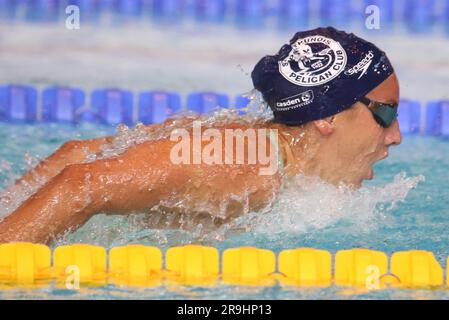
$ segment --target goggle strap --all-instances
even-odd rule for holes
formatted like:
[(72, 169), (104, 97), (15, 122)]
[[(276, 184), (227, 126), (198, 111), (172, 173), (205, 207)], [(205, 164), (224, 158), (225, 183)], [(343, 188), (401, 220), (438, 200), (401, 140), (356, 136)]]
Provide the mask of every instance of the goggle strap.
[(370, 106), (371, 102), (371, 100), (365, 97), (361, 97), (359, 100), (359, 101), (368, 107)]

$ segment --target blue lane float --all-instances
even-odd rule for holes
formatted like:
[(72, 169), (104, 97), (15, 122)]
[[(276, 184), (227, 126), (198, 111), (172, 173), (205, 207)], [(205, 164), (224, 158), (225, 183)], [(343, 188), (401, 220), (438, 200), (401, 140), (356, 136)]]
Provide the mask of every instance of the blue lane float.
[[(315, 3), (315, 0), (178, 0), (0, 0), (0, 19), (12, 20), (24, 18), (29, 21), (38, 22), (54, 22), (65, 19), (65, 5), (77, 5), (82, 13), (81, 17), (82, 21), (96, 23), (100, 21), (100, 15), (113, 12), (120, 23), (122, 15), (126, 20), (139, 18), (144, 15), (150, 15), (158, 22), (166, 22), (172, 24), (182, 23), (184, 18), (191, 17), (198, 22), (213, 22), (234, 21), (239, 26), (245, 28), (257, 28), (267, 26), (266, 18), (273, 15), (281, 28), (304, 29), (309, 27), (311, 18), (316, 13), (308, 8), (310, 3)], [(322, 0), (318, 2), (318, 9), (322, 24), (331, 24), (340, 28), (346, 28), (350, 22), (364, 23), (366, 15), (365, 11), (366, 5), (375, 5), (379, 7), (381, 14), (381, 28), (390, 27), (397, 22), (405, 23), (410, 31), (420, 33), (429, 31), (437, 24), (441, 24), (449, 33), (449, 0), (408, 0), (404, 1), (378, 0), (360, 0), (354, 1), (332, 0)]]
[(80, 11), (80, 12), (84, 12), (80, 16), (81, 21), (86, 22), (96, 22), (99, 20), (101, 11), (101, 1), (99, 0), (67, 0), (67, 5), (75, 5), (79, 7)]
[(322, 25), (332, 25), (340, 28), (344, 28), (348, 25), (352, 18), (354, 9), (351, 1), (329, 0), (320, 0), (320, 17)]
[[(363, 6), (358, 9), (360, 21), (364, 24), (368, 13), (364, 10), (369, 6), (374, 5), (379, 8), (380, 18), (380, 26), (381, 28), (386, 26), (391, 27), (395, 21), (396, 10), (396, 6), (397, 2), (389, 0), (363, 0)], [(377, 30), (379, 29), (374, 29)]]
[(427, 104), (426, 113), (426, 133), (432, 135), (440, 135), (445, 137), (449, 137), (449, 100), (445, 100), (441, 101), (431, 101)]
[(239, 95), (235, 98), (235, 106), (238, 110), (239, 109), (247, 107), (251, 100), (246, 97)]
[[(179, 93), (164, 91), (145, 91), (138, 94), (135, 105), (132, 91), (115, 88), (94, 90), (90, 96), (90, 103), (87, 103), (87, 93), (78, 88), (62, 87), (55, 86), (43, 89), (39, 96), (38, 90), (32, 86), (16, 84), (0, 85), (0, 121), (12, 123), (50, 122), (67, 123), (91, 122), (115, 125), (122, 123), (132, 126), (137, 122), (149, 124), (162, 122), (175, 113), (186, 109), (200, 114), (212, 112), (219, 107), (225, 108), (234, 107), (238, 109), (246, 108), (250, 100), (246, 97), (239, 95), (231, 99), (227, 94), (214, 92), (193, 92), (188, 95), (186, 101), (182, 104), (182, 98)], [(422, 109), (420, 101), (401, 99), (399, 107), (398, 118), (402, 133), (407, 134), (424, 134), (449, 137), (449, 100), (430, 101)]]
[(265, 0), (240, 0), (235, 2), (235, 12), (236, 22), (240, 27), (249, 28), (261, 27), (264, 26), (267, 7), (267, 4)]
[(30, 86), (19, 85), (11, 84), (12, 85), (0, 86), (0, 119), (10, 122), (32, 122), (36, 120), (37, 112), (37, 90)]
[(31, 21), (54, 22), (58, 20), (60, 14), (61, 4), (59, 0), (27, 0), (26, 3), (26, 13), (25, 15), (27, 20)]
[(202, 1), (195, 1), (193, 5), (194, 15), (197, 21), (203, 22), (207, 22), (220, 23), (224, 21), (226, 16), (227, 8), (227, 4), (225, 0), (204, 0)]
[(227, 108), (229, 107), (229, 99), (227, 95), (221, 93), (209, 92), (195, 92), (189, 94), (187, 98), (187, 109), (193, 111), (200, 113), (206, 113), (212, 111), (218, 107)]
[(303, 29), (308, 27), (310, 18), (310, 0), (281, 0), (277, 9), (278, 14), (279, 26), (281, 29), (286, 28), (290, 28)]
[(99, 117), (99, 121), (106, 124), (116, 125), (122, 123), (129, 125), (133, 125), (133, 95), (131, 91), (112, 88), (114, 89), (101, 89), (93, 91), (91, 97), (92, 108), (95, 110)]
[(76, 120), (77, 123), (84, 122), (89, 122), (93, 123), (98, 121), (98, 116), (95, 112), (95, 111), (89, 108), (84, 108), (84, 107), (77, 110), (77, 118), (76, 116), (77, 122)]
[(114, 12), (128, 16), (138, 17), (139, 16), (143, 13), (144, 5), (143, 0), (121, 0), (117, 1), (118, 0), (114, 1), (113, 6)]
[(407, 27), (410, 31), (419, 33), (426, 32), (430, 31), (434, 24), (435, 19), (437, 18), (436, 13), (436, 0), (409, 0), (404, 2), (404, 20)]
[(402, 133), (415, 134), (420, 132), (421, 106), (420, 102), (412, 100), (405, 99), (401, 99), (399, 106), (398, 113), (398, 119)]
[(184, 9), (183, 5), (181, 1), (173, 0), (153, 0), (151, 7), (151, 11), (153, 16), (156, 20), (171, 21), (177, 21), (183, 17)]
[(81, 89), (77, 89), (66, 87), (51, 87), (44, 90), (42, 94), (42, 120), (48, 122), (64, 122), (73, 123), (78, 121), (77, 111), (85, 104), (85, 94)]
[(449, 35), (449, 0), (446, 0), (445, 3), (442, 14), (441, 20), (440, 20), (443, 24), (445, 33)]
[(449, 125), (449, 121), (446, 121), (446, 124), (443, 125), (444, 118), (443, 113), (444, 109), (447, 112), (449, 104), (449, 101), (428, 101), (426, 108), (426, 120), (425, 133), (431, 135), (440, 135), (444, 132), (443, 127), (447, 127)]
[(0, 19), (12, 20), (16, 18), (17, 13), (18, 1), (16, 0), (0, 0)]
[(441, 134), (446, 137), (449, 137), (449, 101), (447, 101), (441, 104), (441, 118), (442, 116), (441, 125), (442, 123), (441, 130)]
[(152, 92), (143, 92), (139, 94), (138, 113), (138, 121), (147, 124), (163, 122), (169, 116), (176, 112), (181, 110), (181, 100), (179, 95), (175, 93), (166, 92), (160, 91), (154, 91)]

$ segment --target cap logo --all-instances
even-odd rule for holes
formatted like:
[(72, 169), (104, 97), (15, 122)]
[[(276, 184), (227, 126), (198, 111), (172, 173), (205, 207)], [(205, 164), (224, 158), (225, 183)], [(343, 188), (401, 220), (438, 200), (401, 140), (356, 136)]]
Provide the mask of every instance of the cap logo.
[(367, 72), (369, 67), (373, 61), (374, 55), (373, 51), (370, 50), (361, 61), (359, 61), (356, 65), (349, 69), (345, 71), (346, 76), (347, 75), (353, 75), (358, 73), (361, 72), (361, 73), (358, 78), (359, 79)]
[(312, 90), (307, 90), (307, 91), (300, 93), (296, 95), (285, 98), (277, 102), (276, 103), (276, 110), (279, 111), (287, 111), (308, 105), (312, 103), (314, 99), (314, 95)]
[(283, 60), (279, 62), (279, 70), (285, 79), (297, 85), (309, 87), (323, 84), (338, 76), (344, 69), (347, 63), (347, 55), (340, 43), (332, 39), (322, 36), (311, 36), (297, 40), (292, 45), (292, 49), (287, 57)]

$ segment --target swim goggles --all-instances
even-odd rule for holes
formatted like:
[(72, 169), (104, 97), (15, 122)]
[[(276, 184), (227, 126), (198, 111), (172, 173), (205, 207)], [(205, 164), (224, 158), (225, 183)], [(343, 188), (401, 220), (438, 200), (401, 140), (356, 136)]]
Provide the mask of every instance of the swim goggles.
[(361, 103), (368, 107), (377, 123), (382, 127), (387, 128), (397, 119), (398, 113), (398, 103), (384, 103), (371, 100), (367, 97), (363, 97), (359, 99)]

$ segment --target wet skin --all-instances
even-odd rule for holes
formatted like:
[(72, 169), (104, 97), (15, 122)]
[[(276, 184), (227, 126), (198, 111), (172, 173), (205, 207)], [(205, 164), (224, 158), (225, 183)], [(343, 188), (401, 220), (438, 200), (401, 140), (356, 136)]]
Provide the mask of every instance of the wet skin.
[[(260, 164), (246, 165), (172, 164), (169, 153), (177, 142), (167, 139), (151, 140), (131, 147), (119, 156), (84, 163), (86, 155), (83, 150), (87, 149), (91, 152), (99, 152), (102, 144), (112, 141), (111, 137), (92, 140), (68, 142), (33, 170), (22, 177), (10, 190), (17, 191), (23, 183), (34, 184), (33, 176), (40, 175), (48, 181), (0, 223), (0, 242), (25, 241), (47, 244), (68, 230), (72, 231), (81, 226), (96, 213), (127, 214), (135, 212), (147, 212), (159, 215), (172, 212), (192, 218), (192, 226), (204, 219), (211, 221), (212, 225), (217, 225), (250, 211), (258, 211), (271, 204), (277, 197), (281, 184), (281, 176), (279, 171), (272, 175), (259, 175)], [(401, 143), (401, 135), (397, 121), (388, 129), (378, 125), (367, 108), (358, 102), (349, 109), (329, 118), (315, 121), (299, 127), (292, 127), (269, 123), (263, 126), (278, 129), (280, 146), (285, 163), (287, 177), (302, 173), (306, 175), (315, 175), (332, 184), (343, 183), (358, 188), (363, 180), (372, 178), (372, 164), (388, 156), (388, 147)], [(397, 102), (399, 98), (399, 86), (396, 76), (392, 75), (367, 95), (370, 99), (382, 102)], [(146, 127), (149, 132), (161, 129), (166, 123)], [(240, 124), (227, 124), (227, 128), (247, 128)], [(165, 227), (164, 222), (159, 222), (156, 227)], [(175, 223), (167, 227), (177, 227), (180, 223)], [(217, 127), (222, 133), (225, 127)], [(1, 201), (8, 201), (6, 197)]]
[[(307, 135), (306, 139), (298, 142), (296, 147), (291, 147), (295, 150), (296, 168), (295, 173), (302, 172), (309, 175), (316, 175), (328, 182), (335, 184), (343, 183), (358, 188), (364, 180), (373, 178), (373, 172), (372, 167), (374, 163), (387, 157), (389, 146), (401, 144), (402, 138), (397, 119), (389, 128), (382, 128), (374, 119), (368, 108), (358, 101), (350, 109), (325, 119), (312, 122), (306, 125)], [(365, 96), (372, 100), (387, 103), (397, 103), (399, 99), (399, 84), (396, 75), (392, 75)], [(293, 128), (290, 136), (297, 137), (300, 130)], [(304, 141), (309, 141), (306, 147)]]

